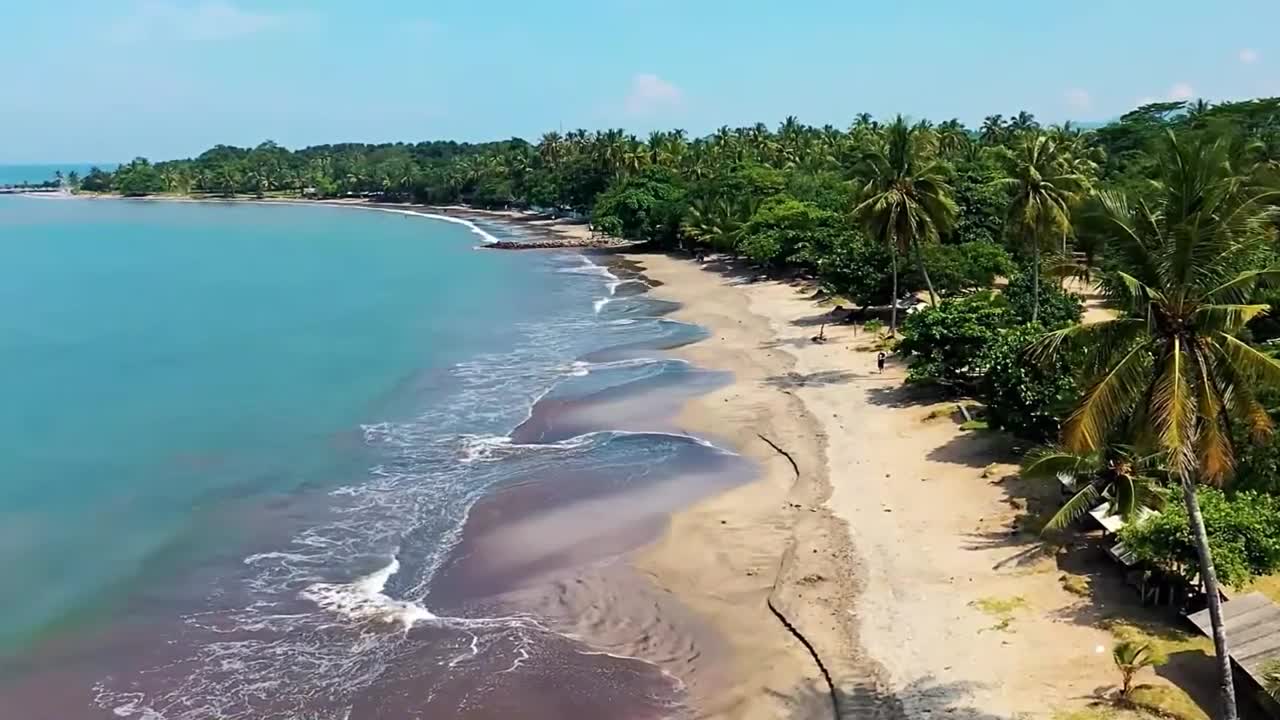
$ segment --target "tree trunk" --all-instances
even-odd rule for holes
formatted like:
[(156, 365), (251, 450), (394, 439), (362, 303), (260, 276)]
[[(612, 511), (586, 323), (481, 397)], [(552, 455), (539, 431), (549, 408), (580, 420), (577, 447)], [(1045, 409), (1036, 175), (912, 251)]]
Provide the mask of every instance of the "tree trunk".
[(1238, 718), (1229, 650), (1222, 618), (1221, 605), (1216, 575), (1209, 547), (1207, 535), (1195, 490), (1195, 484), (1190, 478), (1184, 476), (1181, 481), (1183, 495), (1199, 558), (1200, 574), (1207, 597), (1219, 674), (1222, 709), (1219, 717), (1223, 720), (1234, 720)]
[(1032, 322), (1038, 322), (1038, 317), (1040, 305), (1040, 248), (1038, 238), (1033, 238), (1033, 311)]
[(896, 336), (896, 329), (898, 285), (898, 267), (896, 245), (891, 243), (890, 247), (891, 255), (892, 281), (891, 302), (891, 313), (890, 336)]
[(937, 306), (935, 291), (927, 271), (923, 257), (922, 249), (918, 241), (913, 243), (916, 255), (917, 263), (927, 287), (930, 299), (930, 305)]

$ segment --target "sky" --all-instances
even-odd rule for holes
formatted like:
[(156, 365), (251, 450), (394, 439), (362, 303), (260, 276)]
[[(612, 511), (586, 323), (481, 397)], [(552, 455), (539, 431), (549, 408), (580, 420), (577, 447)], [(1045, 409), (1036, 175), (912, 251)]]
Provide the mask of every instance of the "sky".
[(0, 163), (119, 161), (142, 155), (154, 160), (192, 156), (215, 144), (253, 145), (269, 138), (289, 147), (344, 141), (492, 140), (518, 136), (534, 140), (545, 130), (622, 127), (636, 133), (680, 126), (696, 137), (723, 125), (776, 124), (790, 114), (809, 124), (846, 127), (858, 112), (978, 123), (988, 114), (1029, 110), (1044, 122), (1108, 120), (1151, 100), (1201, 98), (1217, 100), (1280, 95), (1280, 3), (1275, 0), (1076, 0), (1072, 2), (915, 0), (537, 0), (362, 0), (0, 0)]

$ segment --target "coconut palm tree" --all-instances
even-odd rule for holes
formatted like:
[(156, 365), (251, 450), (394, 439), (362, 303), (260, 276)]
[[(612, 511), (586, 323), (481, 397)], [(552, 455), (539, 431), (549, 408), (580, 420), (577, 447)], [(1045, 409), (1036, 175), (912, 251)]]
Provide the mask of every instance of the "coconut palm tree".
[(935, 143), (931, 132), (909, 127), (901, 115), (885, 130), (867, 152), (863, 162), (866, 180), (861, 190), (862, 199), (853, 212), (865, 225), (869, 234), (888, 247), (891, 254), (892, 269), (891, 332), (896, 330), (898, 291), (898, 253), (913, 251), (929, 292), (931, 303), (937, 300), (923, 260), (921, 245), (926, 242), (935, 242), (953, 226), (958, 211), (946, 179), (945, 166), (936, 160)]
[(1114, 512), (1127, 520), (1134, 516), (1140, 506), (1160, 507), (1162, 497), (1154, 489), (1165, 475), (1158, 454), (1142, 454), (1129, 445), (1110, 445), (1097, 450), (1078, 452), (1055, 446), (1038, 449), (1028, 454), (1021, 473), (1027, 479), (1060, 480), (1064, 475), (1071, 478), (1075, 493), (1045, 524), (1044, 531), (1060, 530), (1069, 526), (1105, 497), (1110, 500)]
[(970, 137), (963, 124), (957, 119), (952, 119), (939, 124), (937, 129), (939, 142), (939, 151), (945, 156), (953, 156), (958, 154), (970, 144)]
[(1002, 143), (1007, 136), (1007, 130), (1004, 123), (1004, 117), (1000, 114), (994, 114), (985, 118), (980, 130), (980, 139), (982, 143), (989, 145), (994, 145)]
[(1062, 429), (1062, 446), (1075, 453), (1098, 452), (1120, 428), (1140, 447), (1158, 454), (1171, 479), (1180, 485), (1199, 558), (1200, 576), (1206, 593), (1219, 667), (1224, 718), (1235, 720), (1237, 714), (1216, 574), (1196, 493), (1196, 483), (1222, 484), (1233, 469), (1232, 423), (1241, 423), (1256, 442), (1272, 434), (1272, 421), (1256, 394), (1264, 388), (1280, 388), (1280, 362), (1238, 338), (1248, 321), (1271, 310), (1267, 305), (1251, 304), (1259, 284), (1280, 281), (1280, 267), (1256, 270), (1271, 253), (1274, 211), (1270, 204), (1280, 191), (1257, 190), (1241, 180), (1222, 141), (1185, 142), (1169, 133), (1160, 166), (1164, 174), (1153, 201), (1131, 204), (1121, 193), (1100, 193), (1109, 230), (1108, 245), (1126, 269), (1104, 276), (1103, 289), (1126, 313), (1115, 320), (1071, 327), (1048, 334), (1036, 343), (1038, 353), (1051, 353), (1068, 343), (1082, 350), (1083, 372), (1090, 384)]
[(1024, 110), (1018, 113), (1017, 116), (1010, 120), (1007, 128), (1010, 134), (1017, 135), (1037, 131), (1040, 129), (1040, 125), (1033, 114)]
[(1008, 176), (992, 182), (1012, 195), (1006, 226), (1010, 231), (1020, 234), (1022, 242), (1031, 248), (1034, 289), (1032, 321), (1038, 320), (1040, 299), (1041, 249), (1050, 237), (1065, 237), (1071, 228), (1070, 209), (1082, 197), (1087, 185), (1086, 177), (1073, 171), (1069, 159), (1062, 151), (1058, 142), (1048, 135), (1023, 133), (1012, 151), (1001, 155)]

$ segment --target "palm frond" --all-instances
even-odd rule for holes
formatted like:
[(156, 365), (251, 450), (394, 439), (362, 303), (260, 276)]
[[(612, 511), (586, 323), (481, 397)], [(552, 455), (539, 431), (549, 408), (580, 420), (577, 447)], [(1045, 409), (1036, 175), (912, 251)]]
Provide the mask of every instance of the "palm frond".
[(1067, 448), (1076, 451), (1090, 451), (1102, 447), (1107, 432), (1126, 416), (1146, 387), (1151, 358), (1144, 345), (1136, 344), (1113, 364), (1112, 368), (1091, 386), (1085, 393), (1076, 409), (1063, 425), (1063, 441)]
[(1091, 483), (1083, 488), (1064, 504), (1046, 523), (1043, 530), (1045, 531), (1065, 529), (1096, 505), (1101, 496), (1097, 487)]
[(1235, 370), (1249, 380), (1274, 387), (1280, 387), (1280, 362), (1250, 345), (1229, 334), (1218, 332), (1212, 337), (1216, 341), (1216, 345), (1227, 361), (1233, 365)]
[(1268, 314), (1271, 306), (1263, 304), (1246, 305), (1240, 304), (1208, 304), (1198, 306), (1190, 315), (1203, 332), (1220, 332), (1235, 336), (1247, 323), (1255, 318)]
[(1212, 303), (1240, 303), (1250, 301), (1252, 292), (1257, 285), (1271, 286), (1280, 284), (1280, 266), (1275, 266), (1264, 269), (1243, 271), (1239, 273), (1229, 281), (1223, 283), (1204, 293), (1203, 297), (1205, 301)]
[(1195, 434), (1196, 408), (1189, 381), (1188, 350), (1182, 338), (1174, 336), (1168, 345), (1165, 353), (1159, 358), (1157, 375), (1152, 390), (1150, 405), (1153, 419), (1161, 447), (1168, 455), (1170, 466), (1175, 469), (1190, 470), (1194, 457), (1192, 443)]
[(1063, 474), (1077, 476), (1096, 473), (1101, 469), (1100, 456), (1096, 453), (1077, 454), (1061, 448), (1050, 446), (1036, 449), (1028, 453), (1024, 461), (1021, 471), (1022, 476), (1029, 479), (1055, 479)]

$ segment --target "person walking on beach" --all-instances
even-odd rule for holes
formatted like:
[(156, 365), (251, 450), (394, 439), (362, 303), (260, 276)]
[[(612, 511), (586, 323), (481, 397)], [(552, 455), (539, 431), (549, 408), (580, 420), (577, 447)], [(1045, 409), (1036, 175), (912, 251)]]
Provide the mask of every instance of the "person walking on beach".
[(886, 359), (886, 355), (883, 351), (878, 353), (877, 360), (877, 364), (879, 372), (883, 373), (885, 367)]

